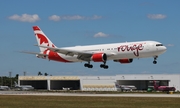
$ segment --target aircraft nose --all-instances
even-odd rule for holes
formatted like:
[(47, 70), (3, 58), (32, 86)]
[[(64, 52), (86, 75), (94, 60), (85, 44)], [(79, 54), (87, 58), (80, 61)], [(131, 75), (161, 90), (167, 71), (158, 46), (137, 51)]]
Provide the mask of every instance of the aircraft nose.
[(164, 53), (167, 49), (164, 45), (161, 49)]
[(164, 46), (163, 50), (166, 51), (168, 49)]

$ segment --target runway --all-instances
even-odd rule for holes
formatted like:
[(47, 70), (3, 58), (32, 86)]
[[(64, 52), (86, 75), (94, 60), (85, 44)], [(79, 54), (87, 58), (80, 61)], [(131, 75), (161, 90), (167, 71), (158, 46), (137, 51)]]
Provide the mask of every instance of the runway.
[(21, 95), (36, 96), (82, 96), (97, 97), (169, 97), (180, 98), (180, 94), (150, 94), (138, 93), (134, 93), (130, 94), (132, 93), (115, 94), (102, 94), (86, 93), (60, 93), (54, 92), (56, 93), (48, 92), (41, 92), (25, 91), (0, 91), (0, 95)]

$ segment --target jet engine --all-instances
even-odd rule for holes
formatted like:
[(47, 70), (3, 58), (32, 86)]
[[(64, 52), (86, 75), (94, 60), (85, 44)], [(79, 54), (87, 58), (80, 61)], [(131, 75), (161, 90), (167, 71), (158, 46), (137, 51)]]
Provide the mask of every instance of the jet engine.
[(95, 62), (103, 62), (107, 60), (107, 55), (104, 53), (96, 53), (92, 55), (91, 60)]
[(119, 62), (123, 64), (130, 63), (134, 62), (133, 61), (133, 59), (127, 59), (129, 58), (125, 59), (114, 60), (114, 62)]
[(46, 56), (44, 55), (36, 54), (36, 57), (39, 58), (46, 59)]

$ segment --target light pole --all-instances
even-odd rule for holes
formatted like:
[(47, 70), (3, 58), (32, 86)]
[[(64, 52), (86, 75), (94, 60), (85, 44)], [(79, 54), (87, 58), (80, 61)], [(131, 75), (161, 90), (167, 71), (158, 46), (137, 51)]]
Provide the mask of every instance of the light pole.
[(1, 84), (3, 87), (3, 76), (1, 76)]
[(26, 76), (26, 71), (24, 71), (24, 76)]
[(12, 77), (11, 79), (12, 72), (9, 72), (9, 77), (11, 80), (11, 89), (12, 87)]

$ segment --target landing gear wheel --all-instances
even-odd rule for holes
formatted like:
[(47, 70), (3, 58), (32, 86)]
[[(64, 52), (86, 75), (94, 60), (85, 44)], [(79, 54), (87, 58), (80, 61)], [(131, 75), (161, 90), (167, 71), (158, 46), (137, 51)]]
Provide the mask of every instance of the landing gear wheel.
[(101, 68), (105, 68), (103, 67), (106, 65), (102, 64), (100, 66)]
[(157, 64), (157, 61), (153, 61), (153, 64)]
[(108, 65), (102, 64), (100, 66), (101, 68), (108, 69)]
[(89, 62), (87, 63), (86, 64), (85, 62), (84, 67), (93, 68), (93, 64), (92, 66)]
[(106, 65), (105, 64), (104, 69), (108, 69), (108, 65)]
[(89, 64), (85, 63), (84, 66), (84, 67), (88, 67)]
[(157, 64), (157, 61), (156, 61), (158, 57), (159, 56), (155, 56), (154, 59), (153, 64)]
[(93, 68), (93, 65), (89, 65), (88, 68)]

